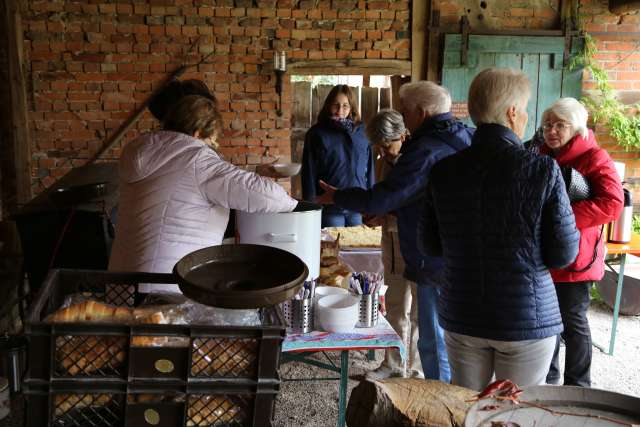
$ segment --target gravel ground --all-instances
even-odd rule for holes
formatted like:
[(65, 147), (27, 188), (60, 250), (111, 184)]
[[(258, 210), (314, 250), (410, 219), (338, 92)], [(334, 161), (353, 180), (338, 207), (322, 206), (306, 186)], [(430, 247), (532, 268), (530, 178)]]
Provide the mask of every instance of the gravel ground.
[[(338, 381), (317, 381), (311, 382), (283, 381), (276, 405), (274, 427), (295, 427), (336, 426), (338, 413)], [(622, 393), (640, 397), (640, 316), (619, 316), (614, 355), (610, 357), (594, 347), (591, 375), (593, 387)], [(608, 345), (612, 320), (612, 310), (604, 304), (593, 302), (588, 314), (593, 340), (602, 345)], [(365, 372), (376, 368), (382, 359), (383, 351), (376, 351), (376, 361), (367, 361), (365, 352), (350, 352), (350, 369), (349, 393), (359, 382)], [(295, 362), (283, 364), (280, 371), (283, 378), (303, 378), (336, 376), (321, 369)], [(329, 353), (335, 364), (339, 364), (339, 352)], [(561, 361), (564, 357), (564, 349), (561, 347)]]

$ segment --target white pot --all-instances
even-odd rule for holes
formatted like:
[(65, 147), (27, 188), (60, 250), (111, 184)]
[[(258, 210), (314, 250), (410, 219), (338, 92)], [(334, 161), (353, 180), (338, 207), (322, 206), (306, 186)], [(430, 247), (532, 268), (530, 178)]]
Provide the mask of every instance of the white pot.
[(300, 201), (295, 211), (287, 213), (252, 213), (236, 211), (236, 223), (237, 243), (257, 244), (275, 247), (288, 251), (296, 255), (305, 262), (309, 270), (309, 280), (319, 277), (320, 255), (321, 205)]

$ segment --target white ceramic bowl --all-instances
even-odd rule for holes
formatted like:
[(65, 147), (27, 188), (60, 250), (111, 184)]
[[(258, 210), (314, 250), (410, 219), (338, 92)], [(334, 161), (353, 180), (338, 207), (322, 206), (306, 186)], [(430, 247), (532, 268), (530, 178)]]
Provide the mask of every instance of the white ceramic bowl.
[(278, 175), (285, 177), (289, 177), (297, 175), (301, 169), (301, 163), (275, 163), (271, 165)]
[(347, 295), (350, 293), (346, 289), (330, 286), (318, 286), (315, 290), (315, 295), (314, 302), (317, 306), (319, 299), (325, 296), (332, 295)]
[(328, 332), (346, 332), (353, 331), (358, 320), (359, 316), (359, 299), (347, 293), (346, 295), (342, 294), (325, 296), (320, 298), (317, 304), (317, 308), (316, 312), (317, 318), (322, 329)]

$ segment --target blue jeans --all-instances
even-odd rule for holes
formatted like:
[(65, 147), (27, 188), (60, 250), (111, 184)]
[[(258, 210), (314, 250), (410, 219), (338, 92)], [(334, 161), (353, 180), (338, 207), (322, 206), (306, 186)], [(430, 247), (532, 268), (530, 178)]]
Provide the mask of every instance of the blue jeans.
[(423, 282), (417, 285), (418, 304), (419, 341), (417, 345), (421, 360), (425, 378), (439, 380), (446, 383), (450, 383), (451, 377), (451, 373), (449, 365), (443, 331), (438, 322), (437, 304), (438, 302), (438, 292), (437, 283)]
[(340, 227), (362, 225), (362, 215), (359, 213), (345, 210), (341, 212), (322, 212), (322, 227)]

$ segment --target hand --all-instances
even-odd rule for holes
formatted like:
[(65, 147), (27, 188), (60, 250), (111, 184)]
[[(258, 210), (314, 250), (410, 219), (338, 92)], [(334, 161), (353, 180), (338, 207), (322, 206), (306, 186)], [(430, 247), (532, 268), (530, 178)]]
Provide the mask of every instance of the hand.
[(325, 192), (321, 195), (316, 197), (314, 201), (319, 204), (334, 204), (334, 195), (337, 189), (337, 188), (330, 185), (321, 180), (319, 182), (320, 186)]
[(384, 216), (378, 215), (368, 215), (364, 214), (363, 216), (363, 220), (364, 224), (370, 227), (373, 227), (382, 226), (385, 220)]
[(259, 175), (263, 176), (264, 177), (275, 178), (279, 178), (279, 175), (273, 167), (272, 164), (258, 164), (260, 165), (256, 165), (255, 172)]

